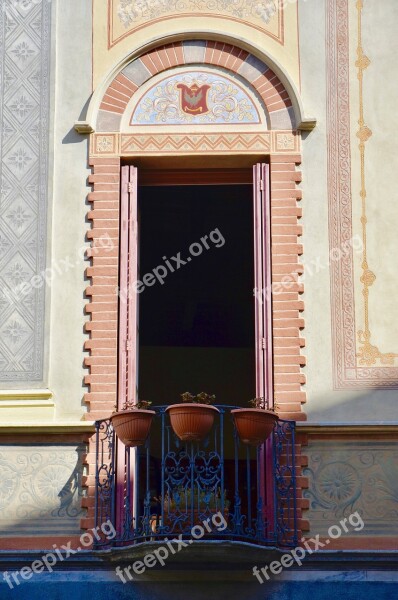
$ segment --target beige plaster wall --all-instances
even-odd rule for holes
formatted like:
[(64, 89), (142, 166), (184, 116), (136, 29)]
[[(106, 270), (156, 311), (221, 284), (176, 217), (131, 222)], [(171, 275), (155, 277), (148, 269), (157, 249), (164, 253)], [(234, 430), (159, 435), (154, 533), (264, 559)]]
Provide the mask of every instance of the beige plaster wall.
[(79, 116), (90, 96), (91, 90), (91, 7), (89, 1), (70, 0), (59, 3), (57, 14), (57, 57), (55, 66), (56, 94), (54, 145), (55, 152), (54, 175), (52, 243), (52, 263), (55, 273), (51, 286), (50, 366), (49, 387), (53, 391), (56, 408), (55, 420), (80, 420), (85, 410), (83, 396), (86, 389), (83, 385), (83, 347), (86, 336), (83, 329), (86, 318), (84, 314), (84, 291), (88, 284), (84, 272), (89, 263), (83, 260), (84, 248), (87, 244), (85, 238), (88, 227), (86, 216), (88, 209), (86, 202), (87, 190), (87, 176), (91, 171), (87, 169), (87, 139), (74, 131), (73, 123)]
[[(168, 3), (171, 9), (164, 12), (162, 20), (142, 22), (139, 28), (124, 28), (117, 16), (117, 6), (121, 3), (115, 0), (109, 4), (116, 6), (113, 14), (114, 24), (112, 24), (112, 11), (108, 11), (108, 3), (101, 0), (94, 0), (93, 71), (93, 84), (95, 89), (112, 69), (127, 56), (138, 52), (142, 49), (163, 39), (171, 41), (175, 38), (203, 38), (203, 32), (210, 39), (224, 39), (228, 37), (242, 47), (256, 47), (272, 57), (287, 71), (298, 88), (300, 83), (298, 48), (297, 3), (293, 0), (280, 0), (280, 4), (283, 5), (283, 43), (268, 33), (275, 33), (274, 21), (279, 17), (277, 12), (268, 25), (264, 24), (262, 29), (258, 28), (260, 20), (252, 19), (252, 26), (238, 19), (230, 19), (221, 9), (217, 11), (222, 18), (217, 18), (207, 9), (205, 0), (199, 9), (192, 5), (184, 13), (191, 12), (188, 16), (179, 15), (173, 8), (176, 3), (171, 0)], [(255, 1), (246, 0), (246, 10), (255, 12)], [(112, 45), (112, 38), (118, 39), (121, 34), (131, 32), (131, 34)], [(279, 0), (266, 0), (265, 3), (276, 4)]]
[[(83, 378), (84, 317), (85, 263), (81, 256), (87, 228), (86, 179), (87, 139), (73, 131), (73, 123), (81, 117), (92, 90), (92, 75), (95, 86), (125, 56), (156, 38), (175, 33), (173, 21), (147, 26), (109, 50), (107, 46), (105, 3), (94, 0), (94, 73), (92, 73), (91, 6), (89, 1), (70, 0), (57, 6), (56, 57), (53, 62), (53, 73), (56, 77), (52, 227), (51, 260), (56, 272), (51, 283), (51, 304), (49, 386), (54, 395), (55, 409), (52, 418), (69, 421), (81, 420), (85, 411)], [(264, 33), (250, 31), (248, 26), (226, 21), (223, 31), (241, 43), (257, 45), (274, 57), (297, 85), (301, 82), (301, 92), (306, 114), (314, 115), (318, 122), (314, 131), (303, 135), (303, 234), (305, 272), (306, 368), (308, 401), (305, 407), (309, 421), (349, 422), (398, 421), (398, 407), (395, 390), (378, 389), (377, 380), (368, 388), (336, 386), (336, 369), (332, 328), (333, 299), (330, 282), (329, 251), (327, 72), (325, 38), (327, 25), (326, 0), (299, 0), (300, 65), (298, 61), (296, 7), (288, 3), (285, 18), (285, 47)], [(369, 201), (369, 258), (377, 278), (371, 292), (370, 309), (372, 329), (382, 352), (397, 352), (393, 323), (396, 319), (394, 264), (396, 222), (398, 214), (393, 204), (395, 167), (394, 142), (384, 125), (394, 123), (394, 78), (389, 76), (394, 66), (394, 26), (398, 10), (393, 1), (389, 0), (392, 18), (386, 20), (384, 11), (365, 0), (363, 31), (363, 44), (372, 61), (364, 87), (364, 106), (367, 122), (374, 135), (367, 143), (367, 185)], [(355, 4), (349, 0), (350, 12), (351, 154), (352, 165), (353, 235), (361, 235), (359, 192), (360, 179), (357, 131), (358, 109), (358, 82), (355, 64), (358, 31)], [(354, 254), (356, 332), (363, 321), (360, 254)], [(198, 19), (195, 26), (178, 18), (178, 30), (216, 31), (211, 18)], [(73, 22), (73, 36), (69, 33)]]
[[(307, 364), (307, 403), (305, 408), (309, 421), (342, 422), (398, 421), (397, 392), (382, 387), (398, 387), (394, 369), (395, 359), (388, 366), (379, 359), (372, 365), (361, 365), (356, 356), (357, 371), (347, 369), (348, 379), (342, 383), (337, 376), (338, 353), (333, 335), (336, 325), (332, 317), (338, 309), (331, 284), (330, 238), (332, 239), (328, 190), (328, 164), (328, 136), (331, 132), (327, 104), (327, 72), (334, 66), (328, 65), (325, 44), (327, 25), (327, 5), (333, 4), (333, 0), (311, 1), (299, 2), (302, 98), (306, 111), (317, 117), (317, 128), (303, 139), (303, 228), (304, 262), (308, 267), (305, 273), (305, 329)], [(364, 73), (364, 119), (374, 134), (366, 144), (366, 176), (368, 231), (368, 266), (376, 275), (376, 283), (369, 288), (369, 311), (372, 336), (370, 343), (377, 344), (382, 352), (396, 352), (396, 252), (397, 244), (395, 235), (398, 212), (393, 203), (395, 191), (394, 178), (396, 159), (393, 151), (394, 143), (391, 126), (396, 120), (394, 112), (394, 48), (396, 44), (393, 24), (397, 18), (397, 6), (389, 1), (389, 11), (364, 0), (362, 47), (372, 63)], [(360, 153), (358, 148), (359, 88), (356, 65), (358, 41), (358, 14), (355, 2), (348, 1), (349, 13), (350, 146), (350, 177), (352, 205), (352, 234), (357, 251), (353, 251), (354, 269), (354, 303), (356, 341), (359, 329), (364, 329), (363, 286), (361, 282), (362, 242), (360, 185), (361, 181)], [(346, 285), (349, 276), (345, 274), (340, 283)], [(361, 384), (361, 377), (367, 377), (367, 381)], [(334, 336), (343, 345), (344, 339)], [(305, 35), (309, 29), (312, 36)], [(345, 175), (342, 169), (340, 179)]]
[[(376, 278), (369, 291), (369, 311), (371, 342), (380, 349), (381, 354), (395, 353), (393, 364), (398, 365), (398, 341), (397, 337), (398, 307), (396, 285), (398, 271), (396, 259), (397, 249), (398, 210), (395, 201), (397, 196), (396, 177), (398, 166), (397, 142), (395, 137), (397, 85), (396, 81), (398, 42), (396, 34), (396, 25), (398, 21), (398, 4), (390, 1), (382, 7), (379, 3), (368, 2), (364, 3), (362, 26), (362, 41), (364, 52), (370, 62), (363, 76), (363, 108), (365, 125), (371, 130), (371, 136), (365, 146), (365, 164), (364, 173), (366, 188), (366, 210), (368, 238), (367, 245), (369, 269), (373, 272)], [(360, 199), (361, 175), (357, 134), (360, 109), (359, 98), (359, 86), (353, 69), (350, 101), (352, 108), (351, 135), (352, 139), (353, 179), (353, 233), (361, 235), (361, 203)], [(357, 327), (363, 329), (364, 313), (361, 285), (356, 285)], [(355, 6), (351, 6), (352, 33), (351, 62), (355, 63), (357, 31)], [(356, 261), (355, 277), (357, 281), (362, 275), (360, 255)]]
[[(232, 21), (223, 22), (223, 34), (233, 36), (243, 44), (250, 42), (270, 53), (283, 67), (290, 78), (298, 84), (301, 71), (301, 92), (306, 114), (314, 115), (318, 122), (315, 130), (303, 136), (303, 180), (305, 291), (307, 403), (305, 407), (309, 421), (347, 422), (398, 421), (398, 408), (395, 391), (379, 389), (376, 375), (373, 383), (361, 385), (356, 380), (345, 385), (338, 382), (336, 376), (336, 352), (332, 316), (335, 309), (331, 287), (328, 176), (327, 54), (325, 45), (327, 28), (327, 8), (333, 0), (299, 0), (300, 65), (297, 59), (297, 26), (295, 5), (287, 4), (285, 15), (285, 46), (263, 33)], [(369, 302), (372, 328), (381, 350), (394, 352), (394, 321), (397, 309), (394, 300), (394, 232), (398, 213), (394, 210), (390, 195), (393, 188), (394, 168), (386, 169), (385, 151), (393, 151), (393, 141), (386, 134), (382, 124), (394, 122), (394, 84), (388, 73), (392, 71), (394, 56), (387, 50), (394, 47), (394, 29), (392, 24), (385, 27), (385, 12), (366, 1), (363, 16), (363, 44), (372, 61), (364, 86), (364, 109), (373, 135), (367, 146), (367, 184), (369, 200), (369, 257), (377, 277)], [(86, 207), (82, 201), (85, 195), (83, 168), (87, 149), (85, 139), (67, 131), (88, 97), (90, 86), (90, 41), (86, 31), (90, 21), (89, 6), (73, 4), (59, 10), (59, 53), (57, 70), (63, 81), (57, 92), (57, 114), (53, 251), (55, 260), (75, 253), (84, 240)], [(84, 265), (82, 260), (52, 285), (52, 330), (50, 368), (50, 382), (55, 394), (58, 417), (78, 419), (84, 410), (81, 400), (83, 393), (82, 347), (84, 340), (82, 312), (84, 283)], [(107, 41), (107, 14), (105, 4), (94, 1), (94, 87), (127, 55), (157, 38), (171, 35), (178, 30), (215, 32), (217, 28), (210, 17), (170, 21), (147, 25), (109, 49)], [(350, 43), (350, 119), (351, 137), (352, 235), (361, 243), (360, 205), (360, 159), (357, 136), (359, 103), (357, 71), (355, 64), (358, 41), (358, 15), (355, 3), (348, 0)], [(363, 323), (362, 285), (360, 281), (362, 253), (357, 251), (353, 253), (354, 266), (355, 326), (356, 336)], [(75, 14), (80, 10), (80, 19), (76, 20), (80, 42), (79, 49), (62, 30), (62, 23)], [(81, 86), (75, 87), (74, 68), (79, 68)], [(390, 0), (392, 15), (398, 10)], [(382, 185), (378, 181), (379, 172), (383, 172)], [(68, 321), (77, 325), (66, 327)]]

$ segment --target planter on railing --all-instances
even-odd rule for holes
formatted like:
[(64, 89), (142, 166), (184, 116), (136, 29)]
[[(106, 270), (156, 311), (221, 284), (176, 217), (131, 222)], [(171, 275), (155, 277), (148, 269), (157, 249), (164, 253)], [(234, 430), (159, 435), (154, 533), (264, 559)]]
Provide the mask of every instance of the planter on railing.
[(128, 447), (135, 447), (143, 445), (148, 437), (155, 411), (146, 409), (152, 403), (141, 400), (138, 404), (112, 414), (110, 418), (113, 427), (119, 439)]
[[(223, 515), (225, 527), (206, 530), (203, 537), (216, 540), (244, 541), (265, 546), (293, 547), (297, 546), (295, 445), (295, 422), (276, 419), (268, 444), (262, 448), (241, 442), (232, 411), (240, 407), (217, 405), (214, 411), (214, 424), (208, 435), (200, 442), (182, 441), (173, 431), (167, 406), (154, 407), (154, 411), (147, 411), (153, 420), (148, 439), (133, 453), (128, 445), (121, 453), (115, 433), (118, 426), (118, 417), (97, 422), (96, 487), (95, 513), (97, 526), (110, 519), (118, 533), (111, 541), (105, 538), (96, 541), (96, 547), (120, 547), (134, 543), (163, 540), (181, 534), (184, 539), (190, 539), (192, 528), (214, 517), (218, 523)], [(127, 433), (124, 441), (142, 439), (146, 436)]]
[(274, 412), (262, 409), (252, 408), (245, 408), (233, 410), (231, 412), (234, 418), (235, 425), (240, 438), (243, 443), (255, 446), (262, 444), (271, 434), (275, 426), (277, 420), (277, 416)]
[(183, 441), (190, 442), (194, 441), (199, 442), (207, 436), (214, 423), (215, 415), (219, 412), (216, 407), (197, 403), (182, 403), (169, 406), (166, 409), (170, 416), (171, 425), (176, 435)]
[(171, 425), (175, 434), (184, 442), (200, 442), (208, 435), (214, 423), (215, 415), (220, 411), (209, 403), (215, 400), (215, 396), (202, 392), (196, 395), (186, 392), (181, 395), (183, 402), (178, 404), (173, 404), (166, 409), (169, 414)]

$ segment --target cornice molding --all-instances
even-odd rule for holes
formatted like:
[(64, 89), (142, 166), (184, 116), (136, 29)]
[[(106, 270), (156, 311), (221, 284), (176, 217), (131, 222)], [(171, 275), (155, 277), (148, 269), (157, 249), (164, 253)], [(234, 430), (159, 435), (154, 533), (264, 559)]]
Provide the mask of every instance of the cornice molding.
[(56, 434), (95, 433), (95, 423), (92, 421), (78, 421), (76, 422), (47, 422), (49, 423), (22, 422), (18, 423), (14, 422), (0, 422), (0, 435), (13, 434), (21, 435), (40, 434)]
[(52, 399), (53, 395), (52, 391), (48, 389), (14, 389), (10, 390), (6, 389), (0, 389), (0, 407), (3, 401), (18, 400), (37, 400), (35, 399), (45, 400)]
[(398, 422), (388, 423), (383, 422), (375, 423), (320, 423), (300, 422), (296, 424), (298, 433), (305, 433), (325, 435), (334, 434), (344, 435), (357, 434), (377, 434), (398, 433)]
[(94, 132), (95, 131), (91, 124), (87, 121), (76, 121), (74, 124), (74, 128), (78, 133), (83, 135), (86, 134), (90, 134)]

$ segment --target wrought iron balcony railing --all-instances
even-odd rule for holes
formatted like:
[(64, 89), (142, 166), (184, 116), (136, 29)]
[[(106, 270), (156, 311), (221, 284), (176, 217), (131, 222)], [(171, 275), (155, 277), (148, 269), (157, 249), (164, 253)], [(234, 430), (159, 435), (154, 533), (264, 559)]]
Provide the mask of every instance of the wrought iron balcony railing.
[(118, 534), (111, 540), (104, 538), (96, 542), (96, 547), (119, 547), (147, 541), (158, 541), (180, 535), (190, 539), (194, 525), (200, 525), (217, 514), (224, 526), (216, 528), (205, 527), (204, 539), (233, 540), (275, 547), (295, 547), (297, 542), (295, 458), (295, 425), (293, 421), (277, 420), (271, 436), (263, 446), (254, 448), (240, 442), (230, 412), (234, 407), (218, 405), (219, 414), (210, 436), (201, 443), (183, 443), (172, 432), (165, 406), (155, 407), (156, 414), (146, 445), (136, 449), (124, 447), (117, 438), (109, 420), (96, 421), (96, 487), (95, 510), (96, 526), (111, 520)]

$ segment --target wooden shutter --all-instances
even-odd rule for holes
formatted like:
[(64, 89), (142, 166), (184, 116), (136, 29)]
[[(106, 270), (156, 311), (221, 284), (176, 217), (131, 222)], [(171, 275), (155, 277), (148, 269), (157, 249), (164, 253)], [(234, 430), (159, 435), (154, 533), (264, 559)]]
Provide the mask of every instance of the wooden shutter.
[(271, 255), (270, 222), (269, 164), (259, 163), (253, 166), (254, 230), (255, 290), (256, 365), (256, 396), (265, 398), (269, 407), (273, 407), (272, 344), (272, 311), (271, 288)]
[(120, 292), (119, 315), (119, 370), (118, 405), (119, 411), (125, 403), (134, 404), (138, 402), (138, 360), (137, 356), (138, 340), (138, 296), (135, 285), (138, 278), (138, 209), (137, 186), (137, 168), (130, 166), (123, 166), (121, 176), (121, 203), (120, 226), (120, 277), (119, 282)]
[[(119, 289), (119, 343), (118, 364), (119, 368), (118, 377), (118, 410), (122, 410), (126, 404), (136, 404), (138, 400), (138, 297), (134, 283), (138, 280), (138, 208), (137, 185), (137, 168), (130, 166), (123, 166), (121, 172), (120, 232)], [(121, 536), (126, 522), (131, 516), (135, 527), (136, 504), (137, 500), (136, 480), (136, 449), (128, 449), (118, 439), (116, 453), (116, 528)], [(130, 502), (125, 502), (127, 496)]]
[[(256, 385), (256, 397), (264, 397), (269, 408), (273, 407), (273, 376), (272, 353), (272, 330), (271, 263), (270, 208), (270, 196), (269, 165), (262, 163), (253, 166), (254, 228), (255, 299), (255, 317)], [(260, 488), (263, 501), (263, 517), (268, 524), (267, 535), (274, 535), (273, 527), (274, 519), (274, 498), (273, 479), (271, 475), (273, 471), (273, 444), (271, 436), (260, 449)]]

